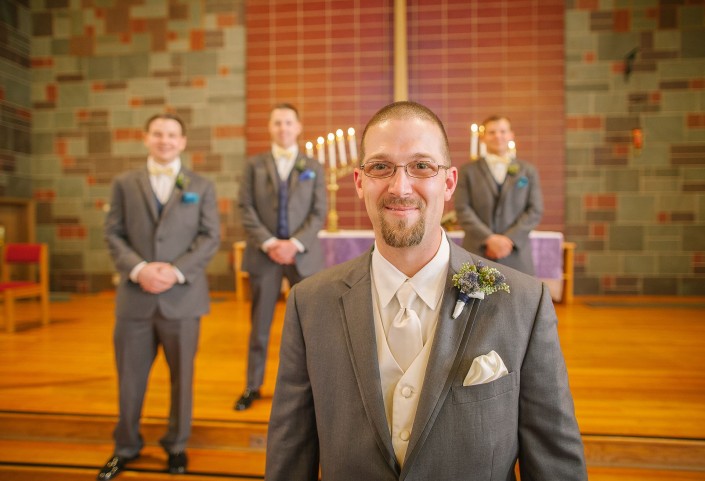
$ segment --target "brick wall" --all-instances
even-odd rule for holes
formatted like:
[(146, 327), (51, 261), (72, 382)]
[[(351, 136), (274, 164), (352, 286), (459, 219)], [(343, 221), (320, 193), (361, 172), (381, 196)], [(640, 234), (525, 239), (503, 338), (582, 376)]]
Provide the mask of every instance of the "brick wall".
[[(409, 98), (430, 106), (444, 122), (448, 131), (454, 166), (468, 161), (471, 122), (478, 123), (491, 114), (497, 113), (509, 116), (513, 120), (519, 156), (536, 164), (541, 174), (547, 207), (541, 228), (562, 230), (563, 224), (563, 172), (564, 144), (563, 65), (563, 2), (495, 0), (481, 3), (462, 0), (408, 1), (409, 79)], [(288, 0), (262, 2), (248, 1), (247, 19), (248, 41), (248, 69), (247, 129), (248, 153), (269, 149), (266, 120), (272, 104), (283, 101), (294, 102), (300, 109), (304, 125), (303, 142), (340, 128), (354, 127), (358, 133), (375, 111), (393, 100), (393, 2), (324, 0), (320, 1)], [(337, 198), (340, 226), (344, 228), (370, 228), (367, 215), (353, 188), (351, 175), (341, 180)]]
[[(576, 288), (577, 294), (624, 294), (705, 295), (705, 124), (702, 113), (705, 108), (705, 9), (702, 1), (682, 1), (616, 2), (615, 8), (600, 8), (601, 3), (590, 1), (570, 1), (566, 13), (566, 191), (566, 234), (577, 243)], [(640, 149), (634, 144), (634, 129), (639, 129), (644, 140)]]

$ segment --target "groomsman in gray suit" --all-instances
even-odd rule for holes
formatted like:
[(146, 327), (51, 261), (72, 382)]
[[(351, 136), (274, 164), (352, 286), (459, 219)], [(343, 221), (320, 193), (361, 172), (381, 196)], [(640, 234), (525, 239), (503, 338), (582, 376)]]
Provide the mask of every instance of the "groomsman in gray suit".
[(484, 141), (487, 147), (487, 156), (466, 164), (460, 170), (454, 202), (458, 221), (465, 233), (463, 247), (469, 251), (529, 274), (534, 275), (534, 268), (529, 233), (540, 223), (543, 212), (543, 202), (538, 173), (534, 165), (510, 157), (509, 143), (514, 137), (510, 122), (506, 117), (492, 116), (484, 121)]
[(446, 133), (438, 117), (426, 107), (412, 102), (397, 102), (375, 113), (362, 134), (361, 163), (355, 170), (354, 179), (358, 196), (363, 199), (375, 233), (374, 247), (364, 255), (306, 279), (290, 290), (281, 345), (280, 362), (268, 433), (265, 479), (271, 481), (329, 479), (339, 481), (406, 481), (514, 480), (517, 460), (522, 480), (587, 480), (583, 449), (556, 329), (557, 320), (548, 290), (537, 279), (469, 253), (448, 239), (440, 225), (445, 202), (449, 201), (456, 187), (457, 171), (451, 164)]
[(302, 128), (297, 109), (289, 103), (275, 105), (271, 111), (268, 127), (272, 143), (271, 150), (248, 159), (242, 177), (239, 198), (243, 226), (247, 234), (246, 247), (243, 256), (242, 269), (248, 273), (251, 293), (251, 329), (249, 341), (246, 388), (234, 407), (235, 411), (248, 409), (254, 400), (259, 399), (264, 376), (270, 329), (283, 277), (292, 285), (325, 267), (323, 253), (317, 234), (323, 228), (326, 211), (325, 182), (323, 169), (319, 162), (304, 155), (296, 144)]
[(114, 343), (119, 386), (119, 419), (114, 432), (115, 452), (96, 478), (100, 481), (113, 480), (124, 468), (126, 463), (139, 456), (143, 443), (139, 424), (149, 374), (159, 346), (163, 349), (170, 371), (171, 385), (171, 405), (167, 432), (159, 441), (168, 454), (167, 468), (170, 473), (184, 473), (187, 466), (186, 445), (191, 432), (193, 373), (199, 333), (200, 317), (209, 311), (209, 293), (205, 268), (220, 245), (220, 227), (214, 183), (183, 167), (180, 155), (186, 145), (186, 134), (183, 122), (179, 117), (169, 113), (152, 116), (146, 123), (144, 139), (149, 155), (145, 167), (118, 176), (113, 183), (110, 210), (105, 223), (105, 237), (120, 277), (116, 299), (116, 322), (114, 332)]

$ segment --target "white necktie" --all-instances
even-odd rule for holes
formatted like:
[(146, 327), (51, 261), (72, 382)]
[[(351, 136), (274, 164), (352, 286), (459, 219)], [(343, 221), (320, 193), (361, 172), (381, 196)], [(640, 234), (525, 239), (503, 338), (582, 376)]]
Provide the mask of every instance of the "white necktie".
[(412, 286), (409, 282), (404, 282), (395, 295), (399, 301), (401, 307), (389, 328), (388, 336), (388, 344), (392, 353), (402, 370), (406, 371), (423, 347), (423, 343), (420, 320), (417, 314), (412, 308), (412, 304), (417, 295)]

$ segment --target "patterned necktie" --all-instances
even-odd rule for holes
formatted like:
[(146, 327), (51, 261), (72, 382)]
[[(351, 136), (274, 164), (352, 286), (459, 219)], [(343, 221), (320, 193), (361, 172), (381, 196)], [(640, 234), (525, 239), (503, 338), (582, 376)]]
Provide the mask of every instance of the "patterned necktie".
[(387, 335), (388, 339), (388, 344), (392, 353), (400, 367), (405, 372), (419, 353), (423, 347), (423, 342), (421, 330), (421, 323), (417, 313), (412, 309), (412, 305), (417, 295), (413, 287), (410, 282), (404, 282), (397, 292), (396, 295), (401, 307), (391, 324)]
[(289, 239), (288, 212), (288, 184), (287, 180), (280, 180), (278, 198), (278, 209), (277, 230), (276, 234), (279, 239)]

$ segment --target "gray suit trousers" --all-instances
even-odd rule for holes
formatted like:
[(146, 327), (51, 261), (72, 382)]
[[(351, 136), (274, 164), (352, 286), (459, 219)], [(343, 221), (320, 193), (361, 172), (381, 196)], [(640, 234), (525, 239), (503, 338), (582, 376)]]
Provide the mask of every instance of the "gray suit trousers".
[(167, 452), (176, 453), (184, 450), (191, 431), (192, 404), (193, 366), (198, 343), (200, 318), (165, 319), (158, 310), (151, 318), (137, 318), (117, 317), (114, 332), (114, 341), (119, 387), (119, 402), (121, 416), (114, 431), (115, 445), (115, 455), (132, 457), (138, 454), (144, 443), (140, 434), (140, 417), (151, 367), (161, 344), (170, 371), (171, 385), (171, 403), (167, 433), (159, 442)]

